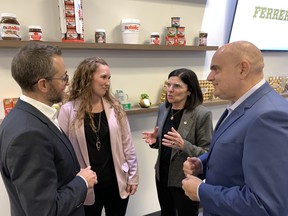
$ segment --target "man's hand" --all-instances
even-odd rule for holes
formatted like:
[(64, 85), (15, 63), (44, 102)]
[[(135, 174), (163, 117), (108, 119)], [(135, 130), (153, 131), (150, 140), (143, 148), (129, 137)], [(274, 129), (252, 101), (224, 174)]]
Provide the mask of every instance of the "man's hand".
[(203, 173), (203, 169), (201, 160), (195, 157), (188, 157), (186, 161), (183, 164), (183, 170), (186, 177), (190, 176), (188, 175), (192, 175), (196, 176), (202, 173)]
[(186, 196), (188, 196), (191, 200), (196, 201), (200, 201), (199, 196), (198, 198), (198, 193), (197, 189), (200, 184), (203, 183), (202, 180), (194, 176), (190, 175), (188, 177), (182, 180), (182, 187), (185, 192)]
[(94, 185), (97, 184), (98, 180), (97, 182), (97, 177), (96, 173), (92, 170), (91, 171), (91, 166), (88, 166), (87, 168), (79, 170), (81, 171), (77, 173), (77, 176), (80, 176), (85, 179), (88, 185), (88, 188), (93, 188)]

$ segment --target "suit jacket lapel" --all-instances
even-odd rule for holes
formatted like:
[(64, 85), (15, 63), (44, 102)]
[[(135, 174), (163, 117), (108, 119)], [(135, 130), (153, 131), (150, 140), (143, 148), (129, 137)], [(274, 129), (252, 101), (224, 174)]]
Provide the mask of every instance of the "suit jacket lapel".
[[(177, 130), (181, 135), (181, 136), (185, 140), (189, 132), (189, 129), (192, 127), (193, 119), (194, 121), (193, 116), (195, 116), (190, 113), (194, 111), (190, 111), (184, 110), (184, 112), (183, 114)], [(179, 149), (176, 149), (172, 148), (171, 157), (172, 159), (179, 151)]]
[[(77, 140), (78, 145), (79, 143), (79, 148), (83, 157), (86, 166), (90, 165), (88, 154), (88, 150), (86, 146), (87, 145), (83, 145), (80, 143), (86, 143), (86, 140), (84, 126), (84, 120), (82, 120), (82, 126), (75, 125), (75, 133)], [(80, 105), (80, 101), (76, 100), (73, 107), (73, 114), (70, 118), (71, 123), (75, 118)]]
[(53, 122), (49, 119), (41, 112), (33, 106), (30, 104), (20, 99), (17, 102), (16, 107), (18, 107), (18, 108), (26, 111), (27, 112), (28, 112), (36, 117), (46, 125), (54, 134), (60, 138), (62, 142), (66, 147), (69, 151), (73, 157), (73, 160), (77, 162), (76, 157), (73, 148), (69, 140), (64, 133), (63, 133), (55, 126)]
[[(217, 130), (214, 130), (214, 134), (212, 138), (210, 149), (210, 153), (211, 152), (213, 148), (215, 143), (218, 139), (220, 135), (224, 133), (232, 124), (236, 123), (237, 120), (244, 115), (246, 111), (250, 109), (254, 104), (257, 101), (266, 94), (272, 90), (268, 83), (267, 82), (258, 89), (250, 96), (239, 105), (227, 118), (221, 125)], [(218, 127), (218, 122), (217, 125)]]
[[(163, 127), (166, 120), (168, 113), (169, 115), (170, 107), (166, 108), (166, 106), (162, 105), (161, 106), (162, 111), (158, 112), (160, 113), (163, 112), (161, 118), (161, 119), (158, 123), (158, 130), (159, 128), (158, 134), (159, 134), (158, 138), (159, 148), (161, 152), (161, 145), (162, 141), (161, 138), (162, 140)], [(160, 117), (159, 115), (158, 118)]]

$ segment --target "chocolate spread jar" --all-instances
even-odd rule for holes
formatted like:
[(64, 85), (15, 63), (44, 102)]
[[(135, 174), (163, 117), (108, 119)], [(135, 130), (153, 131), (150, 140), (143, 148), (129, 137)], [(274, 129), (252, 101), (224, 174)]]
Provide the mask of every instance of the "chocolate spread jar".
[(208, 33), (204, 32), (199, 32), (199, 46), (207, 46), (207, 41)]
[(157, 45), (161, 44), (160, 43), (160, 36), (158, 32), (152, 32), (150, 35), (150, 44)]
[(16, 18), (16, 15), (11, 13), (3, 13), (1, 14), (0, 29), (0, 34), (2, 39), (5, 40), (21, 40), (20, 24), (19, 23)]
[(106, 43), (106, 34), (105, 29), (96, 29), (95, 34), (95, 42), (98, 43)]
[(28, 26), (29, 32), (29, 40), (34, 41), (42, 41), (42, 30), (41, 26), (31, 25)]

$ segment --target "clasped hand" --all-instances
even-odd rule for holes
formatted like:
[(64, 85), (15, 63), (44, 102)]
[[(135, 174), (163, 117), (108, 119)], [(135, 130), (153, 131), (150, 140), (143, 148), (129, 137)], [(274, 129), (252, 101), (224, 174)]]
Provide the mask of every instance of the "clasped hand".
[(194, 176), (195, 175), (197, 175), (203, 172), (202, 163), (199, 158), (193, 157), (188, 157), (186, 161), (183, 164), (183, 170), (186, 177), (186, 178), (182, 180), (182, 187), (185, 192), (185, 193), (191, 200), (195, 201), (199, 201), (198, 192), (197, 190), (199, 186), (202, 182), (202, 180)]
[(94, 185), (98, 183), (97, 178), (97, 177), (96, 173), (92, 170), (91, 171), (91, 166), (89, 166), (84, 169), (81, 168), (80, 172), (77, 173), (77, 176), (80, 176), (85, 179), (88, 185), (88, 188), (93, 188)]

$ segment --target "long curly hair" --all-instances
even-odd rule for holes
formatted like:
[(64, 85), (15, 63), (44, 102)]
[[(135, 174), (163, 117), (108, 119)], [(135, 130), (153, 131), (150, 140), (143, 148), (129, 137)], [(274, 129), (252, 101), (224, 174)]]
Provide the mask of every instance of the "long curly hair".
[[(79, 100), (80, 104), (78, 111), (74, 120), (73, 121), (72, 126), (79, 123), (79, 128), (81, 125), (81, 123), (84, 118), (86, 113), (88, 114), (90, 121), (90, 125), (93, 131), (96, 131), (96, 127), (94, 123), (93, 118), (91, 99), (93, 93), (92, 88), (92, 84), (93, 74), (96, 72), (100, 65), (104, 65), (109, 66), (107, 62), (103, 59), (99, 57), (90, 57), (92, 58), (87, 58), (82, 61), (78, 66), (74, 74), (69, 86), (68, 101), (72, 101)], [(104, 97), (111, 105), (114, 108), (116, 117), (116, 118), (120, 124), (121, 120), (125, 114), (121, 105), (121, 103), (111, 94), (110, 85), (108, 90), (105, 94)]]

